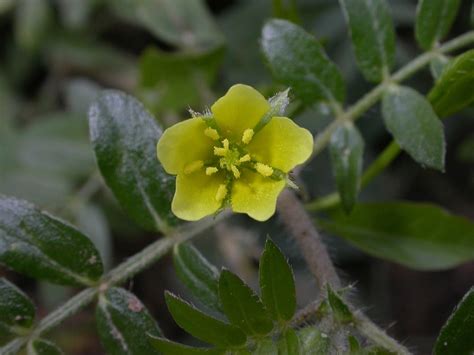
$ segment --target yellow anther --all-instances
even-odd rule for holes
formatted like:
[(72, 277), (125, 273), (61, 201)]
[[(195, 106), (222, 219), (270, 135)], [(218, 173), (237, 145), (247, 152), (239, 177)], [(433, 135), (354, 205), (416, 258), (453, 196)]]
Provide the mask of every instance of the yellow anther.
[(222, 156), (222, 157), (226, 156), (226, 155), (228, 151), (228, 149), (218, 147), (214, 147), (214, 155), (218, 156)]
[(252, 129), (247, 129), (243, 132), (242, 141), (245, 144), (249, 144), (252, 139), (254, 134), (254, 130)]
[(220, 202), (224, 200), (228, 192), (226, 185), (222, 184), (220, 184), (216, 193), (215, 197), (216, 201)]
[(255, 166), (255, 170), (256, 168), (257, 172), (266, 177), (268, 177), (272, 175), (273, 173), (273, 168), (265, 164), (261, 163), (256, 163)]
[(219, 171), (218, 170), (216, 167), (207, 167), (205, 173), (206, 171), (206, 175), (210, 176)]
[(224, 149), (228, 150), (229, 148), (229, 141), (228, 139), (224, 139), (222, 142)]
[(218, 140), (220, 138), (219, 134), (216, 129), (210, 128), (212, 127), (208, 127), (204, 130), (204, 134), (208, 137), (214, 140)]
[(190, 174), (202, 168), (204, 164), (202, 160), (196, 160), (186, 165), (184, 169), (184, 173), (186, 174)]
[(240, 176), (240, 171), (238, 169), (235, 165), (231, 165), (231, 169), (233, 174), (236, 179), (238, 179)]
[(251, 160), (251, 158), (249, 154), (247, 154), (243, 156), (239, 159), (240, 164), (241, 163), (247, 162)]

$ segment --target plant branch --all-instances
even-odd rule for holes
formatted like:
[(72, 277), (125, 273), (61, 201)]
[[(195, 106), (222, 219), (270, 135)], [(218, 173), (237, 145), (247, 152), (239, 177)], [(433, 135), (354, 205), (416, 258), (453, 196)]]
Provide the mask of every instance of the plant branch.
[(382, 96), (387, 87), (394, 83), (399, 83), (412, 75), (419, 70), (426, 66), (435, 56), (453, 51), (461, 48), (474, 42), (474, 31), (470, 31), (445, 43), (444, 45), (422, 54), (413, 60), (389, 77), (383, 82), (376, 86), (359, 100), (344, 112), (336, 116), (336, 119), (330, 124), (319, 134), (315, 138), (313, 150), (313, 157), (326, 147), (332, 134), (341, 123), (347, 120), (354, 121), (358, 118), (377, 102)]
[(219, 221), (229, 216), (229, 213), (222, 213), (215, 218), (207, 218), (192, 224), (187, 224), (175, 230), (168, 235), (154, 242), (140, 252), (128, 259), (104, 276), (100, 285), (88, 288), (83, 290), (40, 321), (31, 331), (29, 335), (17, 338), (13, 340), (0, 349), (0, 355), (15, 354), (31, 339), (34, 339), (55, 327), (82, 308), (94, 301), (99, 292), (103, 292), (108, 288), (124, 282), (152, 264), (165, 254), (176, 244), (190, 239), (196, 236)]
[(318, 282), (319, 289), (323, 289), (327, 283), (334, 289), (340, 289), (341, 282), (320, 235), (314, 226), (314, 222), (305, 209), (293, 191), (286, 189), (281, 194), (278, 200), (277, 207), (279, 214), (290, 234), (295, 239), (310, 270)]
[[(361, 178), (361, 188), (365, 187), (389, 165), (390, 165), (399, 154), (401, 150), (396, 142), (392, 141), (379, 155), (365, 171)], [(332, 193), (317, 199), (312, 202), (306, 204), (306, 209), (313, 212), (330, 209), (340, 204), (341, 200), (340, 196), (338, 192), (334, 192)]]

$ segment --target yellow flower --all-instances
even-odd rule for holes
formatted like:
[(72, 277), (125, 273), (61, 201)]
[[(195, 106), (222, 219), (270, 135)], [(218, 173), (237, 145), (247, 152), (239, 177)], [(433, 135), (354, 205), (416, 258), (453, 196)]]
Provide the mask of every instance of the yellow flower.
[(312, 152), (313, 138), (310, 132), (300, 127), (287, 117), (272, 117), (272, 106), (261, 94), (251, 87), (237, 83), (226, 94), (211, 106), (211, 113), (183, 121), (165, 130), (157, 145), (157, 155), (165, 170), (170, 174), (177, 175), (176, 190), (172, 203), (172, 211), (178, 217), (185, 220), (193, 221), (215, 213), (226, 207), (231, 207), (234, 212), (245, 213), (256, 220), (263, 221), (271, 217), (275, 211), (277, 197), (287, 184), (287, 174), (291, 169), (307, 160)]

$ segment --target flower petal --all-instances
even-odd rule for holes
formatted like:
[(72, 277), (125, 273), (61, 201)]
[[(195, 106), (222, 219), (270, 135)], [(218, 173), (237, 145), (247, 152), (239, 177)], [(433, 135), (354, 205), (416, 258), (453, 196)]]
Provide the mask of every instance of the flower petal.
[(190, 174), (178, 174), (176, 181), (176, 189), (172, 204), (172, 210), (175, 215), (183, 220), (192, 221), (198, 220), (208, 215), (215, 213), (221, 206), (221, 201), (216, 200), (216, 195), (220, 185), (225, 183), (224, 178), (221, 174), (217, 174), (210, 176), (206, 175), (203, 170)]
[(232, 208), (235, 212), (248, 214), (251, 217), (259, 221), (265, 221), (275, 213), (277, 197), (284, 188), (287, 182), (283, 180), (278, 181), (247, 170), (242, 175), (240, 179), (235, 180), (232, 189)]
[(253, 158), (260, 162), (281, 170), (286, 173), (295, 167), (295, 166), (304, 162), (310, 157), (313, 149), (313, 136), (309, 131), (299, 126), (290, 119), (285, 117), (273, 117), (267, 125), (262, 128), (262, 130), (255, 134), (252, 140), (248, 146), (248, 150)]
[(198, 160), (207, 160), (213, 157), (213, 140), (205, 135), (204, 132), (207, 127), (206, 123), (202, 119), (197, 117), (180, 122), (165, 130), (157, 144), (157, 155), (165, 170), (170, 174), (177, 174), (183, 172), (184, 167), (188, 164)]
[(231, 138), (240, 140), (244, 131), (255, 127), (262, 117), (270, 108), (270, 106), (266, 99), (256, 90), (249, 86), (241, 84), (238, 84), (231, 87), (225, 95), (218, 100), (212, 105), (211, 110), (218, 125), (224, 135)]

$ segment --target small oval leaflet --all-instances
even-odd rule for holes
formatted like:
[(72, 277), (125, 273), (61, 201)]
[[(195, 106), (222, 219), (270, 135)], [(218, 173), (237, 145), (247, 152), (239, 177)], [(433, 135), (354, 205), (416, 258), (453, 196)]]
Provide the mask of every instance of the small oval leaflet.
[(31, 300), (21, 290), (4, 278), (0, 278), (0, 335), (5, 334), (14, 334), (23, 333), (32, 326), (35, 315), (35, 308)]
[(170, 209), (174, 188), (174, 178), (166, 173), (157, 159), (156, 154), (156, 144), (162, 133), (161, 129), (142, 104), (133, 97), (119, 91), (106, 90), (92, 105), (89, 111), (90, 134), (93, 147), (101, 174), (121, 205), (126, 211), (139, 225), (148, 230), (157, 231), (165, 231), (177, 221)]
[(103, 268), (99, 252), (89, 238), (70, 225), (38, 209), (28, 202), (10, 197), (0, 196), (0, 261), (16, 271), (36, 278), (50, 281), (54, 283), (69, 285), (92, 285), (102, 276)]
[(136, 296), (122, 288), (115, 287), (105, 291), (107, 292), (99, 297), (99, 302), (96, 309), (96, 317), (97, 327), (100, 339), (107, 352), (113, 354), (131, 354), (135, 355), (158, 354), (158, 351), (152, 346), (148, 340), (147, 334), (153, 336), (160, 336), (161, 332), (153, 318), (145, 307)]

